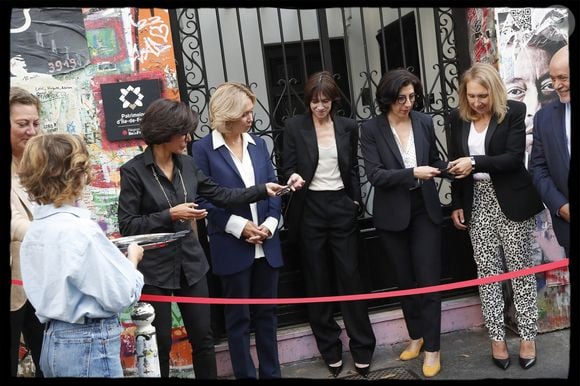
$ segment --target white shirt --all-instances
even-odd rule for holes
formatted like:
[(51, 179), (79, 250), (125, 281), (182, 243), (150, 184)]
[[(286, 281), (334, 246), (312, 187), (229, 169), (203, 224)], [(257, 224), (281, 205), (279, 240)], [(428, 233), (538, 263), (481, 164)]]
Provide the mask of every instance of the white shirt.
[[(250, 187), (255, 185), (255, 175), (251, 159), (248, 150), (250, 144), (255, 146), (255, 140), (247, 133), (242, 134), (243, 144), (243, 151), (242, 160), (239, 160), (225, 142), (222, 134), (215, 130), (211, 133), (214, 150), (222, 146), (227, 148), (236, 167), (244, 183), (245, 187)], [(249, 220), (243, 217), (236, 215), (231, 215), (225, 227), (225, 231), (239, 239), (242, 235), (243, 230), (246, 224)], [(270, 238), (274, 235), (278, 225), (278, 220), (273, 217), (267, 217), (263, 224), (271, 233)], [(258, 224), (257, 203), (251, 203), (250, 206), (252, 217), (251, 221)], [(259, 258), (265, 256), (262, 245), (256, 244), (254, 257)]]
[(410, 130), (409, 137), (405, 148), (403, 148), (403, 145), (395, 129), (391, 127), (391, 129), (402, 157), (405, 168), (413, 168), (417, 167), (416, 153), (413, 130)]
[[(470, 126), (470, 130), (468, 138), (468, 146), (470, 155), (485, 155), (485, 139), (488, 128), (487, 126), (480, 134), (475, 130), (475, 126), (473, 121)], [(491, 176), (487, 173), (477, 172), (473, 174), (473, 180), (489, 180)]]

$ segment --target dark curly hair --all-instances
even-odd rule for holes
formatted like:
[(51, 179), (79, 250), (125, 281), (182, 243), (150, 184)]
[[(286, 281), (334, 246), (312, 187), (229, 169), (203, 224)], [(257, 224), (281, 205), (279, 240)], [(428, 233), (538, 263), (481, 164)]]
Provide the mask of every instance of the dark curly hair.
[(140, 123), (141, 132), (147, 145), (161, 144), (169, 142), (173, 136), (178, 135), (192, 134), (198, 124), (198, 113), (189, 108), (185, 103), (164, 98), (160, 98), (151, 103), (145, 112)]

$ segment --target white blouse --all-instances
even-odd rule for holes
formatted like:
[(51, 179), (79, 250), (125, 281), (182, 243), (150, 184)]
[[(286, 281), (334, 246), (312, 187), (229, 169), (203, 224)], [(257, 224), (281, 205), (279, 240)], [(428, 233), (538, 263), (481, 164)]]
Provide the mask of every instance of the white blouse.
[(413, 129), (410, 130), (409, 137), (406, 145), (403, 149), (403, 145), (395, 129), (391, 127), (392, 132), (394, 136), (398, 147), (402, 157), (405, 168), (413, 168), (417, 166), (416, 152), (415, 147)]
[(318, 164), (311, 182), (309, 186), (309, 190), (318, 191), (337, 191), (343, 189), (344, 185), (342, 181), (338, 164), (338, 156), (336, 142), (333, 141), (329, 147), (318, 146), (319, 155)]
[[(487, 126), (480, 134), (475, 130), (475, 126), (473, 122), (472, 122), (470, 127), (470, 131), (468, 137), (468, 146), (470, 155), (485, 155), (485, 139), (488, 128)], [(473, 174), (474, 180), (490, 180), (490, 175), (487, 173), (477, 172)]]

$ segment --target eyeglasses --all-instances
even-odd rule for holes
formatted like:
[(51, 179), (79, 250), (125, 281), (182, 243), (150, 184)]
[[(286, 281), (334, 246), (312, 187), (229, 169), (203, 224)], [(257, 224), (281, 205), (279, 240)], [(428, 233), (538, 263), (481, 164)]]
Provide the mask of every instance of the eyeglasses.
[(396, 97), (395, 101), (399, 104), (405, 104), (408, 99), (410, 103), (413, 104), (416, 98), (416, 94), (410, 94), (408, 97), (404, 95), (400, 95)]

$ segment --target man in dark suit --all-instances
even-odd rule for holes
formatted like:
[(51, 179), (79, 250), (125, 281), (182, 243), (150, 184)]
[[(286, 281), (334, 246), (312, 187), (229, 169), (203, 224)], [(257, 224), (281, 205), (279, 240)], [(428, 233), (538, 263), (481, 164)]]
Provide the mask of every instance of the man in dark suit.
[(544, 203), (549, 209), (552, 219), (553, 228), (559, 243), (565, 250), (568, 257), (570, 249), (570, 214), (568, 180), (570, 165), (570, 144), (571, 120), (569, 73), (569, 59), (568, 46), (564, 46), (554, 54), (551, 60), (549, 72), (554, 88), (558, 94), (559, 100), (553, 102), (538, 111), (534, 118), (533, 141), (530, 168), (533, 178), (533, 182)]

